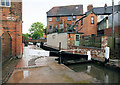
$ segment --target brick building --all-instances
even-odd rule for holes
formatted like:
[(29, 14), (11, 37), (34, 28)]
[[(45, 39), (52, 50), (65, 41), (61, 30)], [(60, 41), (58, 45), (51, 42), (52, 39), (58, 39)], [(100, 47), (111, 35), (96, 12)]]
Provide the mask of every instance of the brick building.
[(0, 27), (1, 28), (0, 31), (0, 35), (2, 38), (2, 58), (3, 62), (10, 58), (15, 56), (19, 58), (22, 56), (22, 0), (18, 0), (18, 2), (15, 1), (17, 0), (0, 0), (0, 24), (1, 24)]
[[(60, 32), (58, 31), (65, 32), (72, 31), (72, 29), (71, 29), (74, 24), (78, 18), (79, 20), (83, 15), (83, 5), (69, 5), (71, 6), (66, 6), (54, 7), (47, 12), (47, 33)], [(76, 28), (79, 28), (79, 24), (78, 24)]]
[[(107, 5), (106, 3), (104, 7), (95, 7), (94, 9), (92, 5), (89, 5), (87, 9), (89, 10), (84, 14), (84, 15), (83, 17), (79, 19), (76, 23), (81, 23), (80, 29), (82, 29), (78, 32), (83, 32), (85, 36), (86, 35), (90, 35), (93, 34), (101, 36), (107, 35), (105, 36), (111, 36), (112, 32), (112, 6), (107, 6)], [(115, 16), (114, 14), (115, 20), (114, 18), (115, 26), (115, 34), (119, 35), (120, 31), (119, 30), (120, 25), (119, 20), (120, 22), (119, 17), (120, 5), (116, 5), (114, 6), (114, 10)]]
[(91, 34), (97, 35), (97, 16), (92, 12), (89, 10), (93, 9), (93, 5), (88, 5), (87, 10), (89, 11), (84, 14), (83, 13), (83, 5), (72, 5), (70, 6), (54, 7), (50, 10), (47, 13), (47, 33), (50, 34), (48, 33), (58, 32), (58, 30), (62, 32), (72, 32), (83, 33), (83, 35), (93, 35)]
[(76, 22), (77, 23), (75, 24), (80, 23), (80, 28), (78, 29), (81, 29), (77, 31), (79, 32), (83, 32), (85, 36), (88, 35), (97, 35), (97, 17), (94, 13), (89, 10), (92, 10), (93, 9), (93, 5), (88, 5), (87, 7), (87, 11), (82, 18), (81, 18)]

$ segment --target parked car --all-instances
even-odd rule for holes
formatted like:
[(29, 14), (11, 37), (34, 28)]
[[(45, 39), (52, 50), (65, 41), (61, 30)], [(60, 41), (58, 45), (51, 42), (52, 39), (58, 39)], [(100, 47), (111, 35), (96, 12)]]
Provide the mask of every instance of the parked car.
[(32, 42), (28, 42), (29, 45), (33, 45), (33, 43)]

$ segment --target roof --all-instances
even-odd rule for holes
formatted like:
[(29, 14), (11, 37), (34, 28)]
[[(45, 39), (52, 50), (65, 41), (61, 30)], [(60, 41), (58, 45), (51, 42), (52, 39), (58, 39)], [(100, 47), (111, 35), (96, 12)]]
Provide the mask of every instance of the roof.
[(78, 15), (82, 15), (83, 13), (83, 5), (72, 5), (68, 6), (64, 6), (54, 7), (47, 12), (47, 16), (49, 17), (56, 16), (67, 16)]
[[(109, 7), (97, 7), (92, 9), (87, 12), (86, 13), (86, 14), (92, 11), (93, 11), (94, 14), (99, 15), (107, 15), (112, 14), (112, 6), (107, 6)], [(120, 11), (120, 5), (115, 5), (114, 8), (114, 12), (119, 11)]]

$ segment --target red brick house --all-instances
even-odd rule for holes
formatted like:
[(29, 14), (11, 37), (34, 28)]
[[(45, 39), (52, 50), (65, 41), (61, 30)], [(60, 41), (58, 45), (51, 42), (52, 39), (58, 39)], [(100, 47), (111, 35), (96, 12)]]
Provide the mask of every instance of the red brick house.
[(0, 31), (0, 35), (2, 39), (2, 54), (3, 62), (10, 58), (12, 57), (10, 56), (15, 56), (19, 58), (21, 58), (22, 54), (22, 0), (17, 1), (19, 2), (14, 2), (14, 0), (10, 1), (12, 0), (0, 0), (0, 16), (1, 14), (0, 21), (1, 22), (0, 25), (1, 23), (0, 28), (1, 28)]
[[(66, 6), (54, 7), (47, 12), (47, 33), (57, 32), (60, 31), (65, 32), (72, 31), (71, 26), (72, 28), (72, 26), (76, 21), (76, 20), (81, 18), (83, 15), (83, 5), (69, 5), (71, 6)], [(79, 28), (79, 25), (76, 27)]]
[[(79, 19), (76, 23), (81, 23), (80, 27), (78, 31), (79, 32), (83, 32), (84, 34), (82, 35), (97, 35), (97, 16), (91, 11), (89, 11), (93, 9), (93, 5), (88, 5), (87, 7), (87, 11), (82, 18)], [(75, 24), (75, 25), (76, 25), (77, 24)]]

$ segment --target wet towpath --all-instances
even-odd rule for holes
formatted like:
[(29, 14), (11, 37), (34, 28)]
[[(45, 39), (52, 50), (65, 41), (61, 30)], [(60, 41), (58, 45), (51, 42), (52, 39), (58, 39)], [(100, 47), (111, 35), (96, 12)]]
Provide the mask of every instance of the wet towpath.
[(22, 60), (21, 58), (18, 63), (18, 64), (15, 69), (13, 73), (9, 79), (7, 83), (89, 83), (94, 82), (93, 78), (89, 75), (83, 72), (76, 72), (72, 70), (66, 66), (62, 64), (58, 64), (55, 60), (56, 57), (49, 56), (48, 57), (49, 53), (48, 51), (45, 51), (32, 45), (27, 46), (29, 47), (24, 47), (23, 54)]

